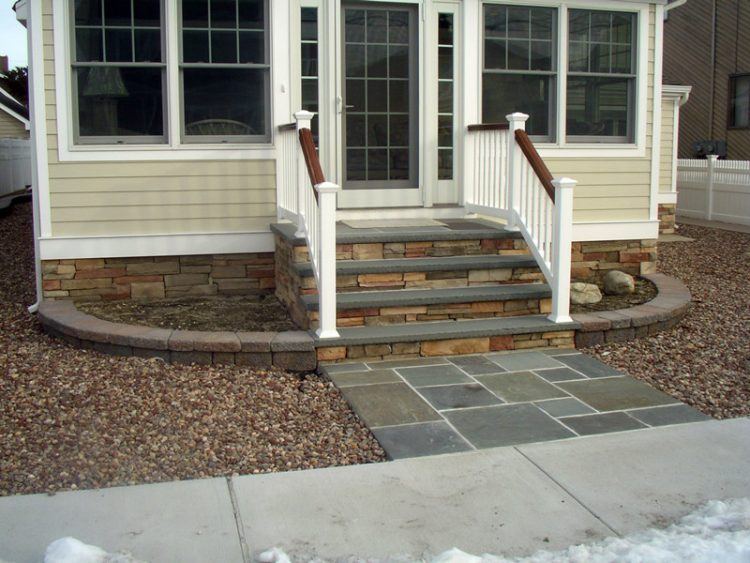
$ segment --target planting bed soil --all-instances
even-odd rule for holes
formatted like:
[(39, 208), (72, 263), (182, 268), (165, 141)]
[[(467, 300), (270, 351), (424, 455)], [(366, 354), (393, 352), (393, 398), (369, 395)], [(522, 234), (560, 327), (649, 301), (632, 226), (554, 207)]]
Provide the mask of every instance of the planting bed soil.
[(604, 293), (604, 288), (603, 284), (598, 284), (603, 296), (602, 300), (595, 304), (570, 305), (570, 313), (582, 313), (602, 311), (608, 311), (628, 308), (643, 304), (655, 298), (658, 292), (656, 286), (650, 281), (643, 278), (635, 277), (635, 289), (634, 293), (625, 295), (608, 295)]
[(229, 366), (183, 366), (134, 357), (116, 357), (73, 348), (42, 333), (36, 318), (25, 309), (35, 301), (31, 205), (21, 204), (0, 215), (0, 239), (5, 244), (0, 259), (0, 496), (229, 475), (271, 472), (382, 461), (385, 457), (382, 448), (353, 412), (334, 385), (318, 375), (299, 376), (277, 370), (261, 370)]
[(178, 330), (211, 331), (256, 331), (279, 332), (298, 329), (291, 319), (285, 306), (273, 295), (252, 297), (169, 298), (150, 301), (138, 301), (134, 300), (120, 301), (87, 302), (77, 304), (77, 308), (83, 312), (111, 322), (139, 325)]

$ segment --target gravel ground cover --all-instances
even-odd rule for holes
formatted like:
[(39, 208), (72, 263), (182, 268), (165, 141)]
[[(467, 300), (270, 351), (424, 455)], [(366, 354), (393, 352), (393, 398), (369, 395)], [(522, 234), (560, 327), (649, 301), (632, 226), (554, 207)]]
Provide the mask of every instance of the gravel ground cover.
[(268, 331), (275, 332), (299, 330), (293, 322), (285, 306), (273, 295), (240, 297), (230, 296), (225, 297), (164, 299), (149, 301), (106, 301), (82, 303), (78, 305), (78, 309), (97, 317), (114, 322), (158, 327), (168, 329), (207, 331)]
[(587, 350), (614, 367), (619, 368), (713, 417), (726, 418), (750, 415), (750, 281), (750, 235), (702, 227), (683, 225), (679, 234), (694, 238), (694, 242), (659, 243), (659, 271), (677, 277), (687, 284), (693, 296), (693, 309), (676, 329), (654, 336), (622, 344), (601, 345)]
[(385, 454), (368, 429), (364, 427), (335, 388), (319, 376), (300, 377), (282, 372), (251, 371), (243, 368), (170, 366), (156, 360), (114, 357), (73, 349), (45, 335), (25, 308), (34, 301), (30, 204), (21, 204), (0, 217), (0, 355), (0, 495), (45, 492), (224, 475), (257, 473), (381, 461)]

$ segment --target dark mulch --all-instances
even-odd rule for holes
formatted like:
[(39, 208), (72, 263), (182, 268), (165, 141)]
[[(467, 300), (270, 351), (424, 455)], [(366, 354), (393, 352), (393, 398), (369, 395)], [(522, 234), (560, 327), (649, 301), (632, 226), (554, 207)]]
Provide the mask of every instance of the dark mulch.
[(273, 295), (254, 297), (226, 297), (163, 299), (148, 301), (109, 301), (81, 303), (77, 305), (79, 310), (108, 321), (170, 329), (206, 331), (267, 331), (278, 332), (298, 329), (291, 319), (285, 306)]
[(317, 375), (298, 376), (280, 371), (256, 371), (234, 367), (171, 366), (157, 360), (115, 357), (74, 349), (43, 334), (35, 318), (25, 310), (34, 300), (32, 236), (29, 204), (21, 204), (0, 218), (0, 353), (0, 496), (204, 477), (279, 471), (383, 461), (384, 451), (332, 384)]

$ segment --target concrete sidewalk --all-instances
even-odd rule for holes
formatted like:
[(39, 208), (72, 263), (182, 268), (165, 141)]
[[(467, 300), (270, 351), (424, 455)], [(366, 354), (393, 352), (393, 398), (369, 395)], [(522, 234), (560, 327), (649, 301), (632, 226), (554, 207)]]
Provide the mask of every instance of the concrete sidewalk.
[(430, 556), (455, 546), (469, 552), (521, 555), (544, 549), (555, 549), (671, 522), (705, 501), (750, 496), (750, 419), (691, 423), (654, 429), (370, 465), (244, 477), (179, 482), (68, 493), (0, 498), (0, 559), (20, 563), (41, 561), (46, 544), (67, 534), (111, 551), (127, 550), (140, 559), (156, 562), (250, 561), (263, 549), (279, 546), (296, 558), (384, 557), (389, 555)]

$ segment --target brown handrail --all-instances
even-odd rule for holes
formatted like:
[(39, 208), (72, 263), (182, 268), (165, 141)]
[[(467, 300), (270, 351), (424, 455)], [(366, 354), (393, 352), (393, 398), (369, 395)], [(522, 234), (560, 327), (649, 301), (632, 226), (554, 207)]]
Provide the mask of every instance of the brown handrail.
[(285, 131), (296, 130), (298, 124), (294, 123), (286, 123), (288, 124), (283, 124), (278, 126), (278, 131), (283, 132)]
[(520, 128), (515, 131), (515, 139), (541, 183), (554, 204), (555, 200), (555, 189), (552, 182), (553, 177), (543, 160), (537, 151), (527, 133)]
[(487, 123), (485, 124), (473, 124), (468, 126), (468, 131), (471, 132), (483, 131), (500, 130), (509, 130), (509, 123)]
[(318, 194), (314, 187), (324, 182), (325, 179), (313, 138), (311, 130), (307, 128), (301, 128), (299, 132), (300, 145), (304, 156), (306, 165), (317, 201)]

